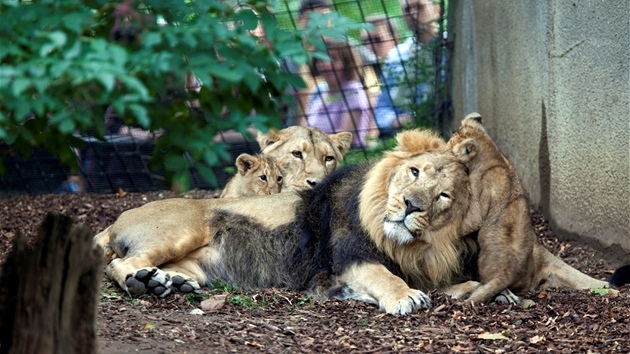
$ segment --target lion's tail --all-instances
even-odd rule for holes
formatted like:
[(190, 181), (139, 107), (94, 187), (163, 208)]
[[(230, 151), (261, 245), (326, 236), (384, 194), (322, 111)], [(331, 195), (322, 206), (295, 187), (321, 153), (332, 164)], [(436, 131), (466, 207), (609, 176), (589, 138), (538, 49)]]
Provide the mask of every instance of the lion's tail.
[(534, 251), (535, 262), (540, 266), (536, 273), (534, 282), (534, 286), (538, 285), (547, 288), (559, 288), (579, 290), (581, 289), (602, 288), (609, 286), (608, 282), (596, 279), (585, 274), (566, 263), (561, 259), (550, 252), (543, 245), (537, 244)]
[(615, 271), (611, 277), (609, 283), (612, 285), (619, 287), (630, 283), (630, 263), (629, 265), (625, 265), (615, 270)]

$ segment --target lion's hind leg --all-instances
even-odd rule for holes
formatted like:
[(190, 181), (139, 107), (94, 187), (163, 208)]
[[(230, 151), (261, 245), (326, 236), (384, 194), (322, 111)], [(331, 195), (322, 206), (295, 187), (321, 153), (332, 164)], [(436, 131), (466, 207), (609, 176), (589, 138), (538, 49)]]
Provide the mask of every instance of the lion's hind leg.
[(107, 275), (118, 282), (129, 294), (133, 296), (150, 293), (163, 297), (168, 296), (173, 290), (184, 293), (199, 293), (201, 289), (207, 282), (205, 273), (200, 264), (200, 260), (211, 261), (213, 251), (211, 247), (207, 246), (192, 252), (180, 260), (157, 267), (151, 266), (150, 258), (141, 255), (125, 258), (114, 259), (106, 268)]
[(463, 300), (469, 297), (471, 293), (482, 285), (477, 281), (468, 281), (458, 284), (452, 285), (448, 287), (441, 290), (440, 292), (444, 294), (448, 295), (456, 299)]
[[(488, 292), (488, 288), (483, 289), (484, 285), (477, 281), (469, 281), (458, 284), (452, 285), (440, 291), (440, 292), (459, 300), (467, 300), (471, 302), (476, 303), (475, 301), (470, 299), (473, 294), (483, 294), (484, 292)], [(497, 294), (494, 290), (490, 290), (491, 295), (489, 297), (495, 296), (495, 302), (505, 304), (521, 304), (521, 298), (513, 293), (509, 289), (505, 289)], [(479, 295), (482, 296), (486, 295)]]

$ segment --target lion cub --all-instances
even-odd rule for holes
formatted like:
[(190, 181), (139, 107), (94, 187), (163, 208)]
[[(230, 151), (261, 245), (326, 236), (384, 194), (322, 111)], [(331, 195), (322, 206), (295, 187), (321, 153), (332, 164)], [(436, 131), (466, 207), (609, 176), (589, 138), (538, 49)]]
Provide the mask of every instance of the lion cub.
[(274, 158), (260, 154), (254, 156), (244, 153), (237, 157), (235, 164), (238, 170), (237, 174), (229, 180), (219, 198), (232, 198), (280, 193), (283, 185), (283, 177), (277, 164)]
[(480, 249), (477, 263), (480, 282), (472, 281), (452, 287), (450, 294), (460, 299), (470, 292), (469, 300), (474, 303), (483, 302), (500, 293), (507, 297), (508, 301), (518, 303), (521, 299), (508, 292), (503, 292), (506, 288), (517, 294), (522, 294), (533, 288), (556, 287), (571, 289), (581, 289), (607, 287), (608, 283), (592, 278), (567, 264), (538, 243), (531, 221), (529, 210), (529, 203), (521, 184), (511, 164), (499, 150), (481, 124), (481, 116), (477, 113), (471, 113), (462, 122), (460, 127), (452, 136), (447, 145), (451, 150), (469, 170), (469, 178), (473, 192), (470, 208), (464, 220), (462, 234), (468, 234), (478, 230), (478, 241)]
[(534, 273), (533, 249), (536, 238), (532, 228), (528, 202), (519, 180), (509, 162), (499, 150), (481, 124), (481, 115), (472, 112), (461, 122), (461, 126), (452, 136), (447, 145), (469, 170), (469, 177), (473, 194), (470, 210), (463, 223), (463, 235), (479, 229), (478, 238), (480, 248), (478, 267), (481, 284), (470, 294), (469, 301), (476, 303), (486, 301), (507, 288), (516, 292), (526, 292), (531, 284)]

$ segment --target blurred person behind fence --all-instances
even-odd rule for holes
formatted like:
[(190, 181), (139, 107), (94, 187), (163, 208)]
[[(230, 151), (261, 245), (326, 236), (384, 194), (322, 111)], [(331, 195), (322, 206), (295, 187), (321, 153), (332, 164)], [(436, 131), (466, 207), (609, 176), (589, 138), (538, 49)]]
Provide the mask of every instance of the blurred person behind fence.
[(353, 133), (352, 147), (368, 147), (373, 145), (374, 141), (368, 138), (376, 138), (378, 131), (372, 122), (373, 118), (367, 92), (360, 78), (360, 59), (356, 52), (356, 48), (346, 42), (325, 39), (330, 61), (318, 59), (314, 60), (313, 71), (324, 79), (326, 83), (325, 89), (315, 95), (306, 110), (306, 124), (316, 127), (327, 133), (335, 133), (343, 131), (348, 131)]
[[(326, 80), (312, 72), (313, 65), (310, 66), (306, 65), (300, 67), (293, 65), (286, 65), (287, 71), (300, 75), (306, 84), (306, 88), (298, 91), (296, 89), (296, 97), (297, 106), (295, 110), (295, 118), (285, 120), (292, 123), (305, 125), (305, 110), (315, 98), (323, 92), (327, 90), (327, 85)], [(378, 92), (379, 85), (377, 75), (372, 66), (378, 64), (378, 58), (369, 48), (351, 37), (344, 38), (355, 50), (359, 57), (361, 65), (357, 69), (359, 73), (360, 80), (375, 97)], [(323, 15), (329, 14), (335, 10), (333, 4), (330, 0), (302, 0), (300, 3), (296, 25), (300, 29), (304, 29), (308, 28), (311, 15), (315, 13)]]
[(440, 8), (431, 0), (400, 0), (404, 21), (408, 28), (412, 31), (413, 35), (390, 50), (386, 56), (382, 68), (381, 93), (378, 98), (375, 109), (376, 122), (383, 136), (391, 136), (399, 129), (404, 122), (412, 120), (421, 104), (429, 100), (432, 94), (432, 84), (435, 74), (435, 67), (429, 44), (437, 37), (438, 27), (436, 22), (439, 18)]

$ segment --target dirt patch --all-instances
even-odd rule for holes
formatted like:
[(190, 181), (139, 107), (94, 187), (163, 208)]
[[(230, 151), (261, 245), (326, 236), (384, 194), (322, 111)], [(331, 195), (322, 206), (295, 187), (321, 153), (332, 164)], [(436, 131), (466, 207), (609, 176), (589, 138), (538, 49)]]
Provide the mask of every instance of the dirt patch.
[[(315, 301), (306, 294), (276, 289), (253, 292), (243, 292), (227, 289), (205, 290), (198, 296), (176, 294), (163, 299), (147, 295), (132, 300), (106, 278), (101, 287), (97, 323), (100, 349), (104, 353), (172, 353), (281, 352), (334, 353), (347, 352), (366, 353), (450, 351), (469, 352), (536, 352), (550, 350), (561, 352), (625, 352), (630, 348), (630, 293), (628, 285), (607, 295), (594, 294), (588, 291), (545, 291), (528, 294), (536, 305), (528, 309), (490, 303), (471, 307), (442, 295), (432, 294), (433, 308), (403, 317), (386, 315), (373, 306), (361, 302), (329, 300)], [(19, 233), (33, 239), (47, 211), (67, 214), (98, 232), (113, 222), (122, 211), (142, 205), (150, 201), (175, 196), (170, 192), (149, 193), (89, 194), (23, 196), (0, 200), (0, 260), (4, 260), (13, 239)], [(614, 268), (620, 266), (591, 249), (559, 241), (542, 216), (533, 212), (532, 219), (540, 239), (547, 248), (573, 266), (594, 277), (607, 280)], [(222, 308), (206, 311), (202, 314), (190, 314), (193, 310), (201, 308), (200, 301), (226, 294)], [(214, 197), (214, 192), (190, 192), (186, 197)]]

